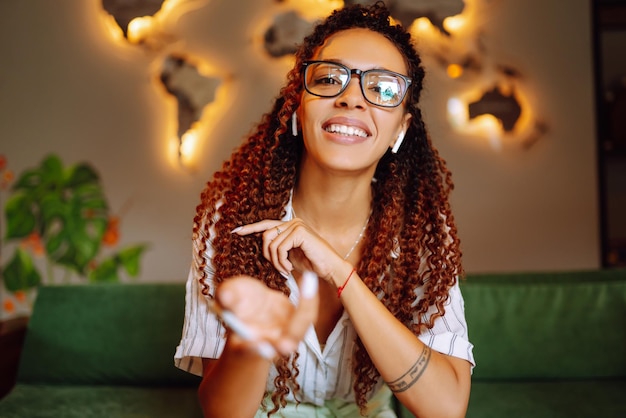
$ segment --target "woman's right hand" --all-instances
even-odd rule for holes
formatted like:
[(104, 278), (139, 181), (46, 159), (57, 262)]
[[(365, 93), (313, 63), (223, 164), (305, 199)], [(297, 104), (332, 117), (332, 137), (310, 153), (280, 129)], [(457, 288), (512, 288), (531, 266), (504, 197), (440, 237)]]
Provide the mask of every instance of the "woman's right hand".
[(318, 277), (310, 272), (302, 277), (299, 284), (300, 292), (300, 298), (298, 303), (295, 307), (286, 295), (280, 292), (269, 288), (260, 281), (249, 276), (236, 276), (228, 279), (221, 283), (216, 290), (215, 298), (221, 309), (230, 311), (246, 329), (245, 335), (237, 334), (236, 329), (232, 329), (229, 338), (231, 345), (239, 349), (254, 351), (267, 358), (271, 358), (277, 353), (287, 355), (294, 352), (308, 329), (315, 320), (318, 312)]

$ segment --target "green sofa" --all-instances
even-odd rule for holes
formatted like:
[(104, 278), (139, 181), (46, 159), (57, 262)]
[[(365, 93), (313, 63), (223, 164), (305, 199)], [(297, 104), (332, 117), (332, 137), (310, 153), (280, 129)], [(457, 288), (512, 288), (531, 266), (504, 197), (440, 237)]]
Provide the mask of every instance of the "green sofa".
[(202, 417), (195, 392), (200, 379), (173, 367), (173, 354), (181, 334), (183, 320), (184, 284), (95, 284), (81, 285), (47, 286), (40, 288), (28, 327), (19, 366), (16, 385), (10, 393), (0, 401), (0, 417), (5, 418), (122, 418), (143, 418)]
[[(626, 417), (626, 270), (604, 270), (577, 272), (469, 275), (462, 283), (468, 323), (478, 365), (474, 370), (468, 417), (482, 418)], [(198, 378), (175, 369), (172, 357), (181, 333), (185, 286), (181, 284), (111, 284), (52, 286), (41, 288), (29, 323), (15, 387), (0, 403), (0, 418), (55, 417), (126, 417), (130, 418), (201, 417), (196, 396)], [(400, 418), (412, 416), (397, 404)]]
[[(609, 418), (626, 417), (626, 270), (603, 270), (597, 271), (469, 275), (462, 284), (470, 339), (475, 346), (474, 352), (477, 365), (473, 373), (468, 418), (514, 418), (521, 417), (544, 418)], [(402, 417), (412, 416), (402, 409)]]

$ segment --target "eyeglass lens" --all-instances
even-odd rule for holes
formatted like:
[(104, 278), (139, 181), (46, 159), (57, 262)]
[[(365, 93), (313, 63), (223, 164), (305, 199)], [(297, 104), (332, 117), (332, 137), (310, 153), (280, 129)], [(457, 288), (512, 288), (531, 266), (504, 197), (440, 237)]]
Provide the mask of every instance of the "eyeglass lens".
[[(406, 84), (405, 80), (394, 73), (384, 70), (369, 70), (361, 73), (360, 76), (361, 89), (365, 97), (370, 103), (381, 106), (391, 107), (396, 106), (402, 101), (406, 88)], [(325, 62), (309, 63), (305, 71), (305, 88), (312, 94), (323, 97), (333, 97), (339, 95), (347, 86), (351, 78), (351, 72), (348, 68), (338, 64)]]

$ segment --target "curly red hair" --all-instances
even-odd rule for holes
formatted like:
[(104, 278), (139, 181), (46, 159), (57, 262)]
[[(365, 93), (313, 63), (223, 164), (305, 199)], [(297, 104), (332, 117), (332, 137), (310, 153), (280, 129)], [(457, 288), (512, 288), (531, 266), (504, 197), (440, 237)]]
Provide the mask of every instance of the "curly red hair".
[[(193, 234), (196, 266), (205, 294), (209, 293), (205, 280), (211, 271), (215, 285), (232, 276), (244, 273), (257, 278), (271, 288), (289, 294), (285, 280), (262, 255), (262, 241), (260, 235), (240, 236), (229, 232), (236, 227), (266, 219), (282, 219), (297, 178), (303, 144), (302, 137), (293, 137), (288, 127), (291, 116), (298, 106), (303, 89), (302, 63), (312, 58), (330, 35), (352, 28), (365, 28), (381, 34), (391, 41), (404, 57), (413, 82), (406, 99), (406, 110), (413, 116), (402, 146), (396, 154), (387, 152), (378, 164), (372, 186), (373, 198), (371, 218), (365, 234), (362, 257), (357, 267), (359, 275), (374, 294), (382, 295), (381, 301), (394, 316), (417, 335), (425, 329), (432, 327), (436, 318), (443, 315), (449, 290), (462, 272), (460, 244), (449, 202), (449, 195), (453, 187), (449, 170), (429, 139), (418, 104), (425, 72), (410, 36), (401, 26), (391, 24), (388, 10), (380, 2), (368, 7), (353, 5), (335, 11), (306, 38), (295, 55), (296, 61), (270, 111), (264, 115), (254, 131), (205, 186), (194, 219)], [(362, 343), (358, 339), (353, 364), (355, 399), (362, 411), (379, 375)], [(279, 359), (276, 364), (279, 373), (274, 383), (277, 389), (272, 395), (275, 412), (286, 403), (285, 398), (289, 391), (299, 391), (295, 378), (299, 372), (295, 357)], [(212, 262), (208, 261), (205, 254), (209, 243), (214, 251)], [(416, 301), (415, 290), (418, 286), (424, 288), (424, 297)], [(426, 315), (432, 306), (436, 309), (435, 315)]]

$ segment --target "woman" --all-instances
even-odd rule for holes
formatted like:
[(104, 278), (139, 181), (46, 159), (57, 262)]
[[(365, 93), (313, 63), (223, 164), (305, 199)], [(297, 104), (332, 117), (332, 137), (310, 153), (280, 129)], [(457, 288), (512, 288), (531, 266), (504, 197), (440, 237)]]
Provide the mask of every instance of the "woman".
[[(265, 115), (255, 131), (205, 187), (194, 221), (194, 262), (187, 285), (186, 316), (182, 339), (174, 358), (178, 367), (203, 376), (198, 393), (205, 415), (210, 417), (291, 416), (395, 416), (389, 407), (390, 391), (416, 416), (464, 416), (469, 396), (472, 356), (457, 279), (461, 271), (459, 241), (448, 201), (452, 184), (448, 171), (428, 137), (418, 104), (424, 74), (408, 33), (402, 27), (391, 24), (387, 9), (380, 2), (370, 7), (350, 6), (334, 12), (307, 37), (296, 55), (296, 62), (271, 112)], [(227, 324), (211, 312), (229, 310)], [(312, 271), (319, 279), (311, 279), (305, 272)]]

